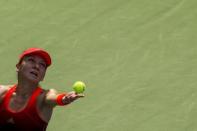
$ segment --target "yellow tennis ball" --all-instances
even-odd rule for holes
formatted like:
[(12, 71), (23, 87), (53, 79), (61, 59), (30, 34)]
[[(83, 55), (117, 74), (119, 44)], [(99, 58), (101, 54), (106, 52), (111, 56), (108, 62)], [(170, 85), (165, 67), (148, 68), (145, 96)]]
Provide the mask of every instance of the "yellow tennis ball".
[(82, 93), (84, 92), (86, 87), (85, 83), (81, 81), (78, 81), (73, 84), (73, 88), (74, 90), (77, 94)]

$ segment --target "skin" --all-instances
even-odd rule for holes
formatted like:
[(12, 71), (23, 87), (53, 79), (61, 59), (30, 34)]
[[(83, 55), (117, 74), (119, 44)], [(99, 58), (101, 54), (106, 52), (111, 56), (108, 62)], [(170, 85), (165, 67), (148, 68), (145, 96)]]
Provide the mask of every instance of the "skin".
[[(21, 62), (22, 63), (20, 63), (16, 65), (16, 69), (18, 77), (18, 84), (16, 90), (12, 95), (11, 100), (10, 98), (9, 108), (14, 111), (17, 112), (24, 109), (26, 106), (30, 97), (35, 89), (39, 86), (39, 82), (44, 80), (45, 75), (47, 68), (47, 66), (43, 58), (39, 56), (35, 55), (30, 55), (32, 56), (25, 56)], [(38, 96), (36, 105), (37, 105), (38, 112), (41, 119), (48, 123), (51, 117), (53, 110), (57, 105), (56, 100), (59, 94), (55, 89), (50, 89), (48, 90), (43, 90), (43, 92)], [(67, 95), (61, 100), (67, 105), (80, 98), (85, 96), (82, 94), (77, 94), (74, 92), (69, 92), (65, 94)], [(6, 93), (12, 86), (13, 85), (0, 85), (0, 105)]]

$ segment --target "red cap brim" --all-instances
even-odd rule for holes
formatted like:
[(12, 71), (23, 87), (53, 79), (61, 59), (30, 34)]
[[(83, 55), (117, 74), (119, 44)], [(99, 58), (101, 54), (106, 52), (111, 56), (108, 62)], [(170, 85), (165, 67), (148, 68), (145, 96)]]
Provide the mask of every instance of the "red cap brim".
[(40, 48), (30, 48), (26, 50), (19, 56), (19, 64), (21, 62), (24, 57), (24, 56), (33, 55), (37, 55), (43, 58), (45, 61), (47, 65), (47, 67), (51, 65), (52, 61), (51, 62), (51, 58), (49, 54), (49, 53), (44, 50)]

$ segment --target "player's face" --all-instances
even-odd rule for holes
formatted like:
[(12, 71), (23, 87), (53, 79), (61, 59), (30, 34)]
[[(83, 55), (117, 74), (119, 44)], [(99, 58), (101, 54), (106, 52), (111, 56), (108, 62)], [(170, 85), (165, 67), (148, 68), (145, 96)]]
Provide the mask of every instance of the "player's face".
[(28, 80), (34, 83), (38, 83), (43, 80), (46, 72), (47, 67), (46, 63), (42, 57), (35, 55), (32, 55), (24, 57), (21, 63), (17, 65), (17, 67), (18, 77), (25, 80)]

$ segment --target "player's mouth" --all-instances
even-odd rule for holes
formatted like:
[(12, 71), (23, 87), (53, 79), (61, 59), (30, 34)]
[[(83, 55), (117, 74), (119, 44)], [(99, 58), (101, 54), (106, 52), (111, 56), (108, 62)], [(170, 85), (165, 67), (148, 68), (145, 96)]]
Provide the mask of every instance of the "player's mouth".
[(34, 71), (31, 71), (30, 74), (31, 74), (35, 77), (38, 77), (38, 73)]

